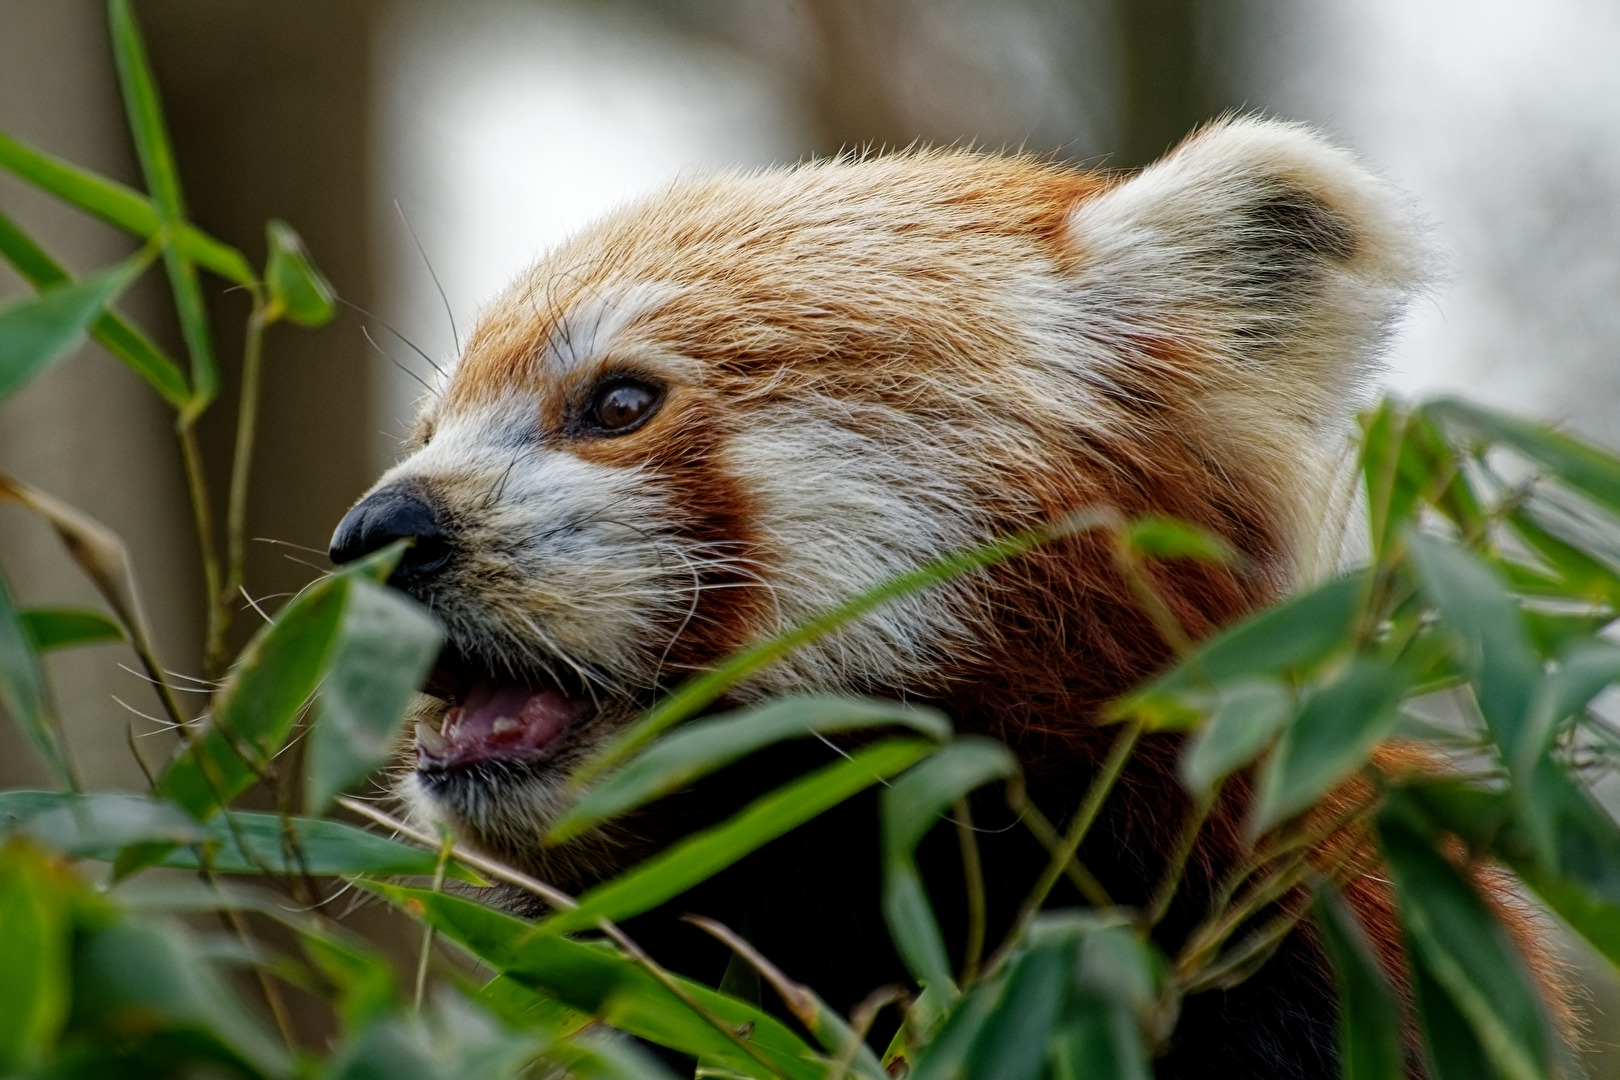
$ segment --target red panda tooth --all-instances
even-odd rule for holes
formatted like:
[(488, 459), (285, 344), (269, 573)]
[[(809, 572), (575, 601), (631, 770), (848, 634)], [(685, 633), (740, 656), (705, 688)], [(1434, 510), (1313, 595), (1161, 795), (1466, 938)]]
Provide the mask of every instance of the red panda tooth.
[(416, 725), (415, 734), (416, 746), (430, 757), (439, 758), (447, 756), (451, 749), (451, 744), (440, 732), (425, 722), (421, 722)]

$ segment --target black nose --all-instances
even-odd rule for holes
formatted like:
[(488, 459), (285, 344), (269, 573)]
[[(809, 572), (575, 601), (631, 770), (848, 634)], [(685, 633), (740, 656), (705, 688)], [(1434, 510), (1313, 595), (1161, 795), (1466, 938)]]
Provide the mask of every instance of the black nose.
[(453, 552), (449, 538), (434, 508), (420, 496), (406, 489), (385, 488), (368, 496), (349, 510), (340, 522), (331, 541), (329, 556), (334, 563), (341, 564), (353, 561), (404, 538), (414, 542), (405, 549), (391, 579), (396, 585), (413, 578), (419, 579), (437, 571), (449, 562)]

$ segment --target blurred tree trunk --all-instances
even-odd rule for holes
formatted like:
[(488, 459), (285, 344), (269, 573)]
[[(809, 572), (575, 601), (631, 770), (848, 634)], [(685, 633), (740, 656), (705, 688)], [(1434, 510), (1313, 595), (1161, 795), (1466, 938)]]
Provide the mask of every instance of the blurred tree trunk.
[[(1214, 28), (1207, 24), (1228, 16), (1232, 6), (1222, 0), (1070, 0), (1080, 4), (1108, 4), (1116, 31), (1119, 113), (1114, 146), (1105, 147), (1111, 167), (1138, 167), (1153, 161), (1201, 123), (1225, 108), (1212, 78), (1207, 58), (1200, 55), (1200, 38)], [(893, 147), (909, 145), (918, 135), (916, 118), (909, 116), (900, 77), (899, 51), (931, 13), (928, 7), (913, 0), (800, 0), (817, 35), (818, 75), (809, 94), (822, 134), (822, 152), (868, 146)]]
[(1207, 74), (1208, 66), (1199, 54), (1199, 19), (1211, 5), (1205, 0), (1113, 0), (1120, 44), (1121, 100), (1120, 140), (1109, 164), (1136, 168), (1154, 161), (1217, 109)]
[[(281, 217), (298, 231), (342, 297), (371, 308), (370, 157), (373, 33), (379, 5), (375, 0), (277, 0), (136, 0), (159, 83), (192, 216), (200, 223), (262, 264), (265, 220)], [(250, 497), (248, 535), (302, 546), (304, 550), (249, 540), (247, 588), (256, 598), (294, 591), (312, 577), (324, 551), (336, 520), (372, 479), (369, 361), (353, 318), (346, 313), (318, 332), (278, 325), (267, 334), (261, 411)], [(226, 387), (201, 428), (216, 505), (223, 512), (235, 419), (237, 376), (248, 299), (212, 280), (210, 303)], [(260, 619), (245, 603), (234, 627), (238, 646)]]
[(848, 148), (892, 148), (908, 144), (913, 139), (900, 97), (895, 54), (910, 14), (910, 0), (801, 0), (819, 39), (820, 71), (810, 97), (822, 139), (822, 153), (835, 153)]

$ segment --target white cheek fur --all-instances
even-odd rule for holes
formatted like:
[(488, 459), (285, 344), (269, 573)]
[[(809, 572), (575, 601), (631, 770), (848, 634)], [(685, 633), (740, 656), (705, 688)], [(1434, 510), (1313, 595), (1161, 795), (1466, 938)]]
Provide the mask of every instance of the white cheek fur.
[(666, 643), (659, 639), (693, 602), (694, 562), (704, 555), (676, 532), (676, 511), (639, 470), (594, 464), (525, 438), (525, 409), (488, 409), (444, 423), (431, 444), (388, 472), (378, 484), (419, 482), (442, 504), (452, 520), (457, 556), (429, 603), (464, 644), (486, 646), (492, 658), (514, 667), (563, 665), (605, 691), (644, 689)]

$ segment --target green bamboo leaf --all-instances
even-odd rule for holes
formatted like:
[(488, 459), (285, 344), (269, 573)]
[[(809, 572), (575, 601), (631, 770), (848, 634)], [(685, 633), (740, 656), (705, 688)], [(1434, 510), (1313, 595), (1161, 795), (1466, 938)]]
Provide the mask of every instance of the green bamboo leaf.
[(586, 1036), (554, 1047), (550, 1056), (560, 1064), (567, 1066), (569, 1077), (579, 1077), (583, 1080), (676, 1080), (675, 1075), (660, 1061), (627, 1039)]
[(45, 676), (33, 638), (15, 605), (4, 577), (0, 575), (0, 702), (47, 765), (56, 781), (66, 787), (75, 786), (70, 760), (49, 696)]
[(1402, 920), (1414, 959), (1433, 989), (1419, 985), (1426, 1033), (1438, 1059), (1447, 1048), (1436, 1044), (1438, 1034), (1455, 1043), (1455, 1022), (1447, 1010), (1462, 1018), (1498, 1075), (1507, 1080), (1547, 1080), (1554, 1035), (1525, 965), (1504, 929), (1466, 878), (1436, 849), (1435, 842), (1410, 804), (1396, 797), (1378, 817), (1382, 849), (1396, 887)]
[(1259, 677), (1279, 677), (1314, 665), (1344, 648), (1368, 584), (1364, 572), (1335, 579), (1241, 621), (1200, 646), (1193, 656), (1146, 687), (1123, 698), (1108, 708), (1107, 717), (1115, 721), (1140, 716), (1150, 719), (1156, 727), (1186, 728), (1201, 720), (1204, 713), (1187, 705), (1182, 698), (1234, 680)]
[(444, 633), (424, 609), (401, 593), (361, 577), (351, 582), (312, 728), (307, 762), (305, 807), (312, 812), (320, 812), (337, 793), (386, 763), (394, 749), (406, 708), (427, 675), (442, 643)]
[(1488, 1054), (1476, 1033), (1434, 975), (1426, 959), (1420, 955), (1410, 958), (1412, 980), (1430, 1071), (1436, 1080), (1498, 1080), (1502, 1076), (1492, 1065)]
[(1316, 889), (1313, 911), (1314, 921), (1335, 971), (1339, 1001), (1338, 1030), (1342, 1080), (1406, 1080), (1401, 1017), (1394, 993), (1356, 918), (1337, 891), (1325, 882)]
[(1231, 773), (1247, 765), (1260, 755), (1293, 713), (1293, 699), (1287, 688), (1275, 679), (1241, 679), (1224, 685), (1217, 692), (1215, 706), (1206, 724), (1189, 740), (1180, 762), (1180, 775), (1185, 786), (1196, 795), (1207, 795)]
[(940, 712), (869, 699), (810, 695), (781, 697), (764, 705), (693, 721), (653, 745), (596, 786), (553, 827), (546, 842), (561, 843), (597, 825), (682, 788), (762, 748), (788, 739), (886, 726), (906, 726), (938, 742), (950, 738), (950, 723)]
[(1550, 864), (1530, 839), (1516, 837), (1512, 829), (1500, 830), (1495, 837), (1495, 852), (1555, 913), (1613, 963), (1620, 967), (1620, 829), (1607, 812), (1573, 777), (1559, 773), (1545, 781), (1543, 795), (1553, 804), (1552, 813), (1557, 840), (1556, 859)]
[(1453, 640), (1458, 660), (1474, 682), (1481, 711), (1509, 763), (1517, 754), (1539, 679), (1539, 667), (1516, 603), (1493, 571), (1471, 554), (1434, 536), (1415, 534), (1410, 539), (1411, 555), (1425, 592), (1438, 611)]
[(1065, 1012), (1052, 1039), (1051, 1051), (1053, 1080), (1152, 1080), (1153, 1073), (1138, 1025), (1125, 1010), (1110, 1008), (1099, 997), (1079, 997)]
[(280, 308), (280, 314), (299, 326), (312, 327), (323, 325), (332, 318), (336, 310), (334, 290), (313, 263), (300, 236), (284, 222), (273, 220), (267, 224), (267, 248), (269, 252), (264, 280), (272, 303)]
[(163, 254), (180, 326), (191, 361), (191, 382), (195, 394), (186, 414), (193, 417), (217, 394), (218, 376), (206, 311), (194, 262), (179, 248), (174, 235), (186, 218), (178, 173), (163, 117), (156, 84), (129, 0), (108, 0), (109, 19), (115, 63), (137, 156), (163, 231)]
[[(535, 934), (533, 925), (466, 899), (432, 891), (368, 882), (363, 886), (416, 916), (514, 982), (637, 1037), (748, 1075), (757, 1075), (760, 1066), (645, 969), (606, 945), (582, 943), (559, 935)], [(812, 1048), (769, 1014), (694, 982), (676, 976), (676, 983), (685, 993), (734, 1030), (747, 1030), (749, 1042), (791, 1080), (824, 1080), (827, 1066)]]
[(1510, 772), (1522, 819), (1543, 852), (1551, 857), (1556, 845), (1553, 820), (1538, 792), (1555, 766), (1546, 758), (1547, 724), (1538, 724), (1532, 714), (1535, 703), (1544, 693), (1542, 671), (1518, 606), (1499, 577), (1487, 565), (1467, 551), (1432, 536), (1414, 534), (1408, 539), (1411, 558), (1426, 595), (1438, 610), (1458, 665), (1467, 673), (1486, 724)]
[[(49, 193), (144, 240), (154, 239), (163, 229), (163, 222), (150, 200), (133, 189), (41, 152), (0, 132), (0, 166)], [(187, 257), (236, 284), (251, 287), (258, 283), (249, 263), (240, 252), (186, 223), (175, 230), (174, 242)]]
[[(54, 851), (74, 857), (114, 861), (125, 848), (136, 845), (161, 846), (167, 850), (156, 858), (167, 866), (198, 870), (203, 863), (194, 845), (207, 847), (209, 868), (222, 873), (258, 874), (267, 872), (324, 876), (387, 875), (432, 875), (439, 864), (439, 854), (337, 821), (235, 811), (200, 824), (175, 803), (132, 794), (105, 792), (79, 795), (57, 792), (16, 790), (0, 792), (0, 831), (19, 833)], [(453, 862), (447, 869), (452, 876), (478, 880)]]
[[(219, 815), (204, 824), (209, 844), (209, 866), (221, 873), (258, 874), (267, 870), (279, 874), (308, 874), (316, 876), (397, 875), (432, 876), (440, 859), (437, 854), (343, 823), (329, 820), (232, 811), (228, 820)], [(177, 848), (163, 859), (163, 865), (200, 870), (201, 861), (195, 848)], [(446, 868), (450, 877), (476, 881), (478, 877), (452, 863)]]
[(963, 1077), (994, 1077), (998, 1080), (1036, 1080), (1047, 1065), (1052, 1037), (1067, 996), (1065, 992), (1077, 968), (1078, 941), (1061, 940), (1032, 945), (1010, 965), (997, 1004), (980, 1028), (964, 1060)]
[(1559, 577), (1555, 594), (1567, 598), (1572, 595), (1608, 605), (1612, 608), (1620, 607), (1620, 573), (1601, 559), (1554, 531), (1554, 523), (1540, 512), (1537, 501), (1533, 500), (1508, 512), (1504, 518), (1514, 531)]
[(1126, 541), (1136, 554), (1161, 560), (1188, 559), (1217, 564), (1225, 564), (1233, 560), (1234, 552), (1223, 540), (1206, 531), (1181, 521), (1157, 516), (1146, 516), (1132, 521), (1126, 531)]
[(105, 309), (143, 270), (149, 258), (139, 255), (127, 261), (75, 283), (51, 286), (36, 295), (0, 309), (0, 401), (9, 396), (73, 348)]
[(1425, 409), (1441, 426), (1468, 437), (1507, 446), (1551, 471), (1557, 478), (1613, 513), (1620, 513), (1620, 458), (1572, 436), (1453, 398), (1445, 398), (1427, 405)]
[(1108, 915), (1063, 913), (1046, 917), (1032, 928), (1031, 942), (1061, 935), (1079, 934), (1079, 961), (1059, 1023), (1049, 1043), (1053, 1080), (1151, 1080), (1152, 1069), (1144, 1037), (1143, 1022), (1158, 1001), (1163, 963), (1129, 926)]
[(1569, 641), (1561, 651), (1556, 667), (1540, 681), (1531, 709), (1530, 721), (1519, 749), (1518, 772), (1527, 774), (1549, 750), (1552, 741), (1566, 720), (1584, 712), (1597, 696), (1620, 679), (1620, 647), (1595, 636)]
[(185, 748), (158, 779), (157, 792), (178, 802), (196, 817), (205, 818), (247, 788), (285, 742), (304, 707), (314, 693), (327, 669), (352, 578), (345, 572), (316, 581), (285, 606), (272, 623), (260, 629), (241, 656), (219, 696), (213, 721), (195, 739), (195, 748)]
[(1332, 683), (1309, 692), (1293, 722), (1287, 727), (1278, 746), (1262, 768), (1252, 827), (1257, 834), (1300, 812), (1364, 764), (1377, 744), (1391, 732), (1399, 717), (1398, 707), (1410, 684), (1404, 671), (1365, 657), (1355, 657)]
[(167, 1068), (182, 1070), (187, 1058), (209, 1060), (247, 1070), (251, 1075), (275, 1078), (292, 1076), (293, 1071), (283, 1046), (261, 1027), (192, 939), (175, 926), (116, 922), (83, 930), (73, 953), (74, 1027), (91, 1046), (112, 1046), (132, 1035), (156, 1036), (165, 1032), (186, 1036), (183, 1042), (167, 1044), (187, 1057), (166, 1059)]
[(40, 652), (83, 645), (124, 640), (123, 631), (116, 622), (95, 611), (71, 609), (36, 608), (21, 611), (20, 616), (31, 637), (35, 647)]
[[(189, 389), (178, 365), (144, 335), (111, 310), (104, 310), (90, 325), (91, 336), (117, 358), (137, 372), (173, 406), (182, 407), (189, 398)], [(0, 211), (0, 254), (37, 290), (73, 283), (73, 277)]]
[(552, 997), (542, 994), (519, 982), (504, 975), (499, 975), (492, 979), (479, 979), (477, 984), (467, 986), (470, 996), (514, 1028), (544, 1031), (562, 1037), (572, 1035), (597, 1022), (591, 1015), (569, 1007)]
[(321, 1080), (445, 1080), (445, 1075), (419, 1031), (414, 1030), (400, 1017), (388, 1015), (376, 1018), (346, 1039), (337, 1049), (328, 1065), (320, 1074)]
[[(983, 983), (959, 999), (939, 1024), (932, 1039), (923, 1041), (920, 1050), (916, 1051), (910, 1070), (904, 1074), (909, 1080), (957, 1080), (965, 1077), (967, 1057), (997, 1004), (1004, 981), (998, 979), (992, 983)], [(893, 1070), (892, 1061), (907, 1062), (912, 1043), (899, 1044), (907, 1032), (904, 1027), (884, 1059), (884, 1064)]]
[(916, 847), (956, 800), (993, 780), (1017, 774), (1017, 761), (1003, 744), (989, 739), (966, 737), (953, 742), (910, 770), (884, 790), (880, 801), (883, 832), (883, 911), (896, 949), (919, 985), (936, 987), (954, 994), (954, 983), (942, 936), (915, 858)]
[(1405, 529), (1417, 507), (1427, 474), (1406, 450), (1409, 415), (1387, 398), (1371, 413), (1362, 417), (1361, 469), (1368, 502), (1369, 529), (1375, 560), (1381, 560), (1395, 538)]
[(700, 883), (770, 841), (869, 787), (904, 769), (934, 750), (936, 743), (910, 739), (890, 739), (865, 748), (759, 798), (725, 822), (684, 839), (648, 861), (580, 896), (578, 908), (555, 914), (536, 927), (537, 934), (558, 934), (595, 927), (600, 919), (619, 920), (644, 912)]
[(397, 977), (387, 958), (366, 945), (340, 937), (332, 932), (306, 931), (300, 933), (300, 942), (305, 954), (335, 989), (336, 1009), (343, 1030), (352, 1031), (397, 1009), (400, 1002)]
[(0, 849), (0, 926), (4, 931), (4, 948), (0, 950), (0, 1072), (8, 1076), (25, 1074), (44, 1064), (67, 1020), (71, 996), (69, 964), (70, 940), (66, 900), (57, 884), (61, 879), (39, 855), (24, 845), (9, 843)]
[(83, 795), (27, 790), (0, 792), (0, 827), (21, 834), (54, 851), (77, 858), (114, 859), (123, 848), (137, 845), (167, 847), (207, 840), (208, 834), (177, 806), (135, 795), (103, 792)]

